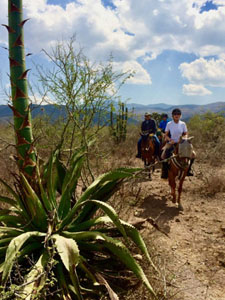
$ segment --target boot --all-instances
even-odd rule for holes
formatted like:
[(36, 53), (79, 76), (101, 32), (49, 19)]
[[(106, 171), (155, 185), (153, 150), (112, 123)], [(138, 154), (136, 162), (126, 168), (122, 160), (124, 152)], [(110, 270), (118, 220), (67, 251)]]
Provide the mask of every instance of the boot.
[(168, 177), (168, 171), (169, 167), (168, 162), (163, 162), (162, 165), (162, 169), (161, 178), (163, 179), (167, 179)]
[(194, 176), (194, 174), (191, 167), (192, 167), (193, 164), (195, 159), (191, 159), (189, 167), (187, 174), (187, 176)]

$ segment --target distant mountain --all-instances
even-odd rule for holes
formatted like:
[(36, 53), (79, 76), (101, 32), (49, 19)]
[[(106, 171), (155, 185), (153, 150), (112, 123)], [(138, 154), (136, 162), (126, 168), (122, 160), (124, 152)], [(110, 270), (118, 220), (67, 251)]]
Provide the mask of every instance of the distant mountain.
[(135, 106), (134, 102), (130, 107), (132, 107), (136, 115), (142, 115), (146, 112), (156, 112), (160, 114), (162, 113), (166, 113), (170, 116), (173, 109), (178, 107), (181, 109), (182, 113), (183, 119), (186, 120), (193, 116), (195, 114), (202, 114), (208, 111), (215, 113), (224, 112), (225, 115), (225, 102), (215, 102), (217, 103), (212, 103), (204, 105), (170, 105), (162, 103), (156, 104), (144, 105), (140, 106), (140, 105)]
[[(225, 112), (225, 102), (215, 102), (217, 103), (212, 103), (204, 105), (180, 105), (179, 107), (182, 111), (183, 120), (187, 120), (195, 114), (200, 114), (204, 113), (208, 111), (216, 113), (221, 112)], [(145, 105), (134, 103), (128, 103), (127, 106), (130, 112), (131, 110), (138, 116), (142, 116), (145, 112), (149, 112), (166, 113), (170, 116), (173, 109), (177, 107), (178, 105), (169, 105), (164, 103), (153, 104)], [(66, 116), (65, 106), (58, 108), (54, 105), (32, 105), (32, 116), (35, 117), (39, 115), (47, 115), (53, 120), (59, 119), (57, 118), (61, 116), (63, 117)], [(12, 117), (12, 112), (10, 108), (6, 105), (0, 105), (0, 121), (3, 122), (10, 120)], [(130, 122), (135, 122), (134, 118), (133, 120), (129, 119)]]

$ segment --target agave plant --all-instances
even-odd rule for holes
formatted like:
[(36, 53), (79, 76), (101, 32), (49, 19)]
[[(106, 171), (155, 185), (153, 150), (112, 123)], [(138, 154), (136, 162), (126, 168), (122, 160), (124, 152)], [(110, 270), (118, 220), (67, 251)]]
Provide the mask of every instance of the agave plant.
[[(131, 240), (146, 255), (146, 259), (153, 265), (144, 242), (142, 238), (135, 227), (119, 219), (114, 209), (106, 202), (125, 180), (132, 178), (139, 169), (121, 168), (99, 176), (76, 200), (74, 194), (81, 172), (82, 164), (84, 160), (84, 150), (75, 151), (70, 164), (67, 170), (59, 158), (59, 150), (54, 151), (44, 169), (41, 177), (38, 173), (39, 192), (35, 192), (21, 172), (21, 183), (16, 192), (5, 182), (1, 180), (11, 197), (0, 197), (0, 201), (10, 205), (10, 208), (0, 212), (0, 264), (0, 283), (5, 294), (10, 287), (9, 282), (17, 262), (25, 268), (23, 283), (11, 289), (10, 299), (34, 299), (44, 288), (50, 269), (57, 280), (59, 299), (83, 299), (90, 293), (94, 295), (101, 293), (103, 285), (107, 288), (111, 299), (118, 299), (116, 295), (111, 288), (104, 273), (105, 267), (108, 263), (108, 269), (113, 265), (113, 261), (119, 260), (141, 280), (142, 280), (151, 293), (155, 295), (151, 286), (141, 267), (132, 256), (128, 248)], [(32, 258), (33, 263), (31, 268), (26, 268), (27, 257)], [(58, 299), (56, 294), (53, 299)], [(103, 214), (98, 213), (99, 209)]]

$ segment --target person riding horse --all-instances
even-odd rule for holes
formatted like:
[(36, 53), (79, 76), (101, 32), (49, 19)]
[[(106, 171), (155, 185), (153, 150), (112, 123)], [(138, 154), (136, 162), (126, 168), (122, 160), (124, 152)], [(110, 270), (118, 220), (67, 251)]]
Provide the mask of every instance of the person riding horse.
[(159, 124), (159, 128), (164, 134), (165, 132), (166, 126), (169, 121), (168, 118), (168, 114), (163, 114), (162, 117), (162, 119)]
[(138, 139), (137, 148), (138, 152), (136, 156), (137, 158), (141, 158), (141, 145), (143, 138), (144, 135), (154, 134), (155, 151), (155, 156), (158, 157), (159, 157), (159, 151), (160, 143), (157, 136), (156, 135), (156, 125), (155, 120), (151, 119), (151, 114), (147, 112), (146, 112), (144, 116), (145, 116), (145, 120), (142, 122), (141, 127), (141, 136), (139, 140)]
[[(161, 157), (163, 160), (170, 157), (179, 141), (181, 136), (187, 136), (188, 134), (186, 123), (180, 120), (182, 114), (180, 109), (178, 108), (177, 108), (172, 111), (172, 118), (173, 120), (167, 123), (165, 131), (165, 139), (167, 142), (163, 149), (163, 151)], [(168, 162), (163, 162), (162, 165), (162, 171), (161, 178), (166, 179), (168, 178), (168, 170), (169, 166)], [(188, 176), (193, 176), (193, 171), (192, 173), (191, 168), (195, 158), (195, 154), (194, 151), (193, 151), (191, 160), (187, 175)]]

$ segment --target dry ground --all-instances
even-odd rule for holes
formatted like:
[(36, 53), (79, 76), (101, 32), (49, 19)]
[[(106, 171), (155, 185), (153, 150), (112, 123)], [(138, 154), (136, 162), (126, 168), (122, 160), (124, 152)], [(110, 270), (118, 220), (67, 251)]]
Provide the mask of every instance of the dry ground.
[[(161, 269), (160, 281), (162, 281), (163, 293), (162, 299), (187, 300), (225, 300), (225, 190), (225, 173), (219, 169), (211, 168), (208, 164), (196, 163), (194, 168), (195, 170), (195, 177), (186, 178), (182, 195), (184, 210), (182, 213), (178, 210), (170, 200), (168, 183), (160, 178), (160, 170), (156, 170), (151, 181), (146, 181), (138, 184), (141, 189), (141, 192), (134, 209), (130, 209), (128, 221), (132, 221), (149, 217), (154, 218), (159, 226), (168, 236), (157, 231), (149, 224), (142, 232), (146, 242), (151, 246), (153, 242), (156, 249), (157, 256), (155, 260)], [(147, 294), (142, 296), (143, 299), (149, 299)], [(136, 164), (141, 166), (141, 162), (136, 159)], [(224, 185), (215, 185), (221, 180)], [(222, 192), (216, 192), (220, 188)], [(127, 299), (134, 299), (131, 296)]]

